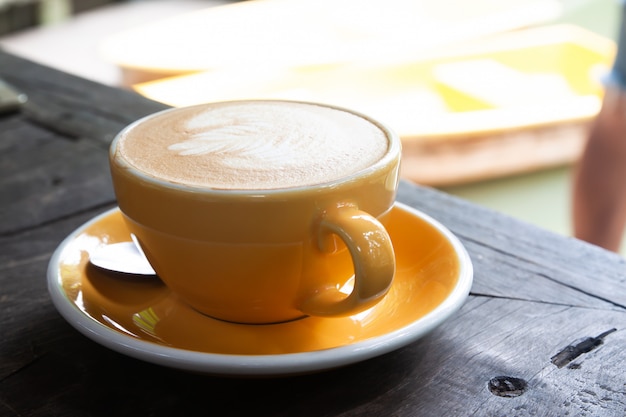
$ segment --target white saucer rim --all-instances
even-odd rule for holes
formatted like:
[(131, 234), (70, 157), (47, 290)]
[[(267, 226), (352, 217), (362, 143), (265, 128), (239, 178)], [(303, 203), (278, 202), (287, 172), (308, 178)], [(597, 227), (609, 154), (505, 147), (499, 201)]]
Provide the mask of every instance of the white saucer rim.
[(74, 328), (87, 337), (110, 349), (134, 358), (160, 365), (189, 371), (219, 375), (242, 376), (277, 376), (316, 372), (352, 364), (396, 350), (417, 340), (444, 322), (462, 306), (469, 294), (473, 281), (473, 267), (470, 256), (461, 242), (450, 230), (438, 221), (419, 210), (400, 202), (396, 202), (394, 208), (406, 211), (422, 219), (437, 229), (449, 241), (458, 257), (460, 265), (457, 284), (441, 304), (425, 315), (407, 325), (386, 334), (343, 346), (316, 351), (282, 354), (260, 355), (242, 355), (192, 351), (180, 348), (164, 346), (135, 338), (110, 328), (89, 317), (69, 300), (62, 287), (58, 266), (62, 252), (74, 238), (91, 225), (119, 210), (116, 206), (100, 214), (79, 226), (62, 241), (53, 254), (48, 265), (47, 278), (48, 290), (54, 305), (59, 312)]

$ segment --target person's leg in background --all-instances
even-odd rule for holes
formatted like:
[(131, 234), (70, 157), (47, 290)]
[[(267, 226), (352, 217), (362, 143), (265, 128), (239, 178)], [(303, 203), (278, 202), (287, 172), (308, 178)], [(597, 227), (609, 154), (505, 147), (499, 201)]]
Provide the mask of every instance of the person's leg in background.
[(592, 124), (587, 143), (575, 174), (573, 196), (574, 235), (578, 238), (616, 252), (619, 250), (626, 223), (626, 0), (622, 0), (621, 19), (617, 53), (612, 71), (605, 87), (605, 94), (600, 112)]

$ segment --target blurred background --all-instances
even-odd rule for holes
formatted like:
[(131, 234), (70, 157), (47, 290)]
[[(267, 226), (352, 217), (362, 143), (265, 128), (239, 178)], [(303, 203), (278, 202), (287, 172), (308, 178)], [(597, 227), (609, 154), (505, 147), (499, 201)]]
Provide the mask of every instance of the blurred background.
[(0, 48), (27, 58), (101, 83), (130, 89), (158, 101), (177, 106), (226, 99), (268, 97), (321, 101), (354, 108), (376, 117), (398, 131), (404, 142), (403, 177), (430, 186), (569, 237), (571, 233), (571, 191), (572, 169), (581, 152), (589, 122), (599, 109), (602, 92), (601, 77), (610, 67), (615, 51), (619, 5), (616, 0), (389, 0), (383, 2), (348, 0), (145, 0), (123, 1), (91, 0), (0, 0)]

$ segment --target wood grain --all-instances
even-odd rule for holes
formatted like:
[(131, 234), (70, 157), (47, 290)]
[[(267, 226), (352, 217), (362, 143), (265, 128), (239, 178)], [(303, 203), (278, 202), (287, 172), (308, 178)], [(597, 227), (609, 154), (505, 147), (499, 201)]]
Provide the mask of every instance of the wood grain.
[(0, 158), (0, 194), (5, 202), (0, 208), (0, 233), (13, 233), (48, 222), (54, 219), (110, 203), (114, 200), (108, 169), (108, 145), (118, 131), (131, 122), (143, 116), (165, 108), (164, 105), (142, 98), (131, 92), (107, 87), (32, 63), (14, 56), (0, 52), (0, 76), (29, 97), (21, 112), (0, 116), (3, 124)]

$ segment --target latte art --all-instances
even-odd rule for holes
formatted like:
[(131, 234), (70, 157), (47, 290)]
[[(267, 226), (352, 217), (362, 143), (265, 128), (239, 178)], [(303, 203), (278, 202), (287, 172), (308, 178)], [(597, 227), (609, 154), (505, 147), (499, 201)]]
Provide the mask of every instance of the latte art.
[(181, 155), (201, 155), (211, 153), (223, 153), (247, 155), (252, 155), (260, 151), (264, 148), (271, 153), (271, 145), (267, 139), (262, 137), (264, 133), (270, 133), (272, 123), (252, 115), (240, 115), (225, 111), (215, 111), (212, 116), (205, 124), (198, 123), (206, 118), (201, 115), (189, 121), (188, 125), (190, 129), (189, 138), (169, 146), (168, 149), (176, 151)]
[(289, 164), (301, 155), (303, 144), (298, 141), (298, 136), (293, 131), (291, 136), (284, 138), (277, 137), (273, 129), (282, 122), (275, 118), (270, 122), (256, 114), (241, 114), (230, 109), (220, 109), (211, 113), (210, 119), (206, 121), (204, 115), (200, 115), (189, 121), (187, 127), (200, 126), (189, 130), (189, 138), (169, 146), (168, 149), (176, 152), (180, 155), (223, 155), (219, 161), (222, 165), (235, 168), (258, 169), (275, 169)]
[(270, 189), (296, 187), (333, 181), (364, 169), (381, 159), (387, 151), (388, 141), (384, 132), (375, 124), (361, 117), (341, 110), (302, 103), (271, 101), (254, 101), (250, 102), (232, 102), (178, 109), (162, 113), (130, 129), (121, 136), (118, 151), (130, 164), (151, 176), (176, 183), (223, 189)]

